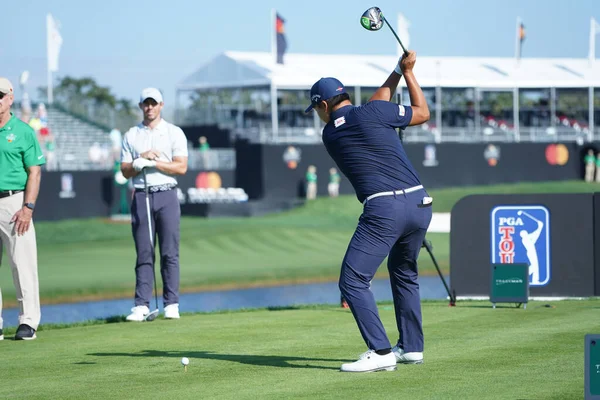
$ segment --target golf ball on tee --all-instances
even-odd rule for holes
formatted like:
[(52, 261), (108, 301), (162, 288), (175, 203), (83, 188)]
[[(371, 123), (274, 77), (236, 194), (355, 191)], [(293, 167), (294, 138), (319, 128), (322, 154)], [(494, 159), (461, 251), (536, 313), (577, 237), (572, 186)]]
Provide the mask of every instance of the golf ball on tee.
[(181, 364), (185, 366), (187, 366), (189, 363), (189, 359), (187, 357), (183, 357), (181, 360)]

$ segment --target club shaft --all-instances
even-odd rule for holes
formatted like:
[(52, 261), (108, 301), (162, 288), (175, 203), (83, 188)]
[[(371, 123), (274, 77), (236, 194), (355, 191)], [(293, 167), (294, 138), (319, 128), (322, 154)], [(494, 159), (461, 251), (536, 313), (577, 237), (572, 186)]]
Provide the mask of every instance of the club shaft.
[(531, 219), (537, 222), (542, 222), (540, 221), (528, 213), (524, 211), (522, 211), (522, 214), (525, 215)]
[(144, 167), (143, 171), (144, 181), (144, 186), (146, 206), (147, 213), (148, 225), (149, 237), (152, 250), (152, 254), (153, 266), (152, 264), (154, 283), (154, 295), (155, 299), (156, 309), (158, 309), (157, 285), (156, 278), (154, 262), (154, 254), (155, 250), (154, 245), (154, 237), (152, 229), (151, 215), (149, 193), (147, 181), (146, 169)]
[(407, 54), (409, 53), (402, 43), (400, 39), (393, 28), (392, 27), (384, 16), (382, 14), (382, 18), (386, 24), (390, 29), (400, 45), (403, 50), (404, 53)]

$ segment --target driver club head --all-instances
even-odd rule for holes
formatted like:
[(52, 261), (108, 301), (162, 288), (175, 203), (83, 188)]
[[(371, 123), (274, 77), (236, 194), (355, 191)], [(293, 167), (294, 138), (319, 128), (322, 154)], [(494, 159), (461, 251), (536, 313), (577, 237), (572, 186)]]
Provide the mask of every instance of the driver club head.
[(381, 9), (378, 7), (371, 7), (364, 12), (361, 17), (360, 21), (362, 26), (366, 29), (371, 31), (375, 31), (380, 30), (383, 26), (384, 22), (384, 18)]
[(157, 309), (153, 311), (146, 315), (145, 320), (145, 321), (150, 322), (155, 320), (159, 313), (159, 310)]

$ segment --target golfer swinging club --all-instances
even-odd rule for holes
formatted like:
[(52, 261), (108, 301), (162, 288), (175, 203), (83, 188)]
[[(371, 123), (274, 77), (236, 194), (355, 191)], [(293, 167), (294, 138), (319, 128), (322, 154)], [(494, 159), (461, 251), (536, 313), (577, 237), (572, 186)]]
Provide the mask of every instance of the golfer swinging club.
[[(306, 112), (314, 109), (325, 124), (322, 139), (329, 154), (354, 187), (358, 199), (365, 206), (342, 263), (339, 284), (340, 291), (348, 303), (368, 350), (355, 362), (341, 365), (341, 372), (366, 372), (396, 369), (397, 363), (423, 363), (423, 337), (417, 263), (417, 258), (432, 216), (432, 198), (428, 196), (408, 158), (395, 128), (401, 128), (426, 122), (430, 115), (427, 103), (413, 72), (417, 54), (411, 51), (403, 55), (394, 71), (365, 105), (353, 106), (343, 84), (335, 78), (322, 78), (313, 85), (310, 92), (311, 103)], [(399, 337), (396, 347), (392, 348), (380, 318), (370, 284), (379, 266), (387, 255)], [(403, 74), (404, 74), (412, 106), (399, 105), (390, 101)]]
[(525, 215), (537, 223), (537, 228), (530, 233), (525, 230), (520, 230), (520, 235), (522, 239), (522, 243), (526, 251), (529, 262), (529, 275), (531, 275), (531, 284), (540, 284), (539, 272), (540, 272), (538, 257), (536, 249), (536, 243), (540, 235), (544, 225), (541, 221), (535, 218), (529, 214), (523, 211), (518, 211), (518, 215)]

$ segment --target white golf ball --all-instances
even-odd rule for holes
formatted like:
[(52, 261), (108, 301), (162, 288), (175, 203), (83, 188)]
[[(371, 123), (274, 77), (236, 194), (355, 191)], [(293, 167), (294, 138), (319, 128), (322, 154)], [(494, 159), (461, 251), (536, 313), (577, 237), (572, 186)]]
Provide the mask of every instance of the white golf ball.
[(181, 360), (181, 364), (185, 366), (189, 364), (189, 359), (187, 357), (183, 357)]

